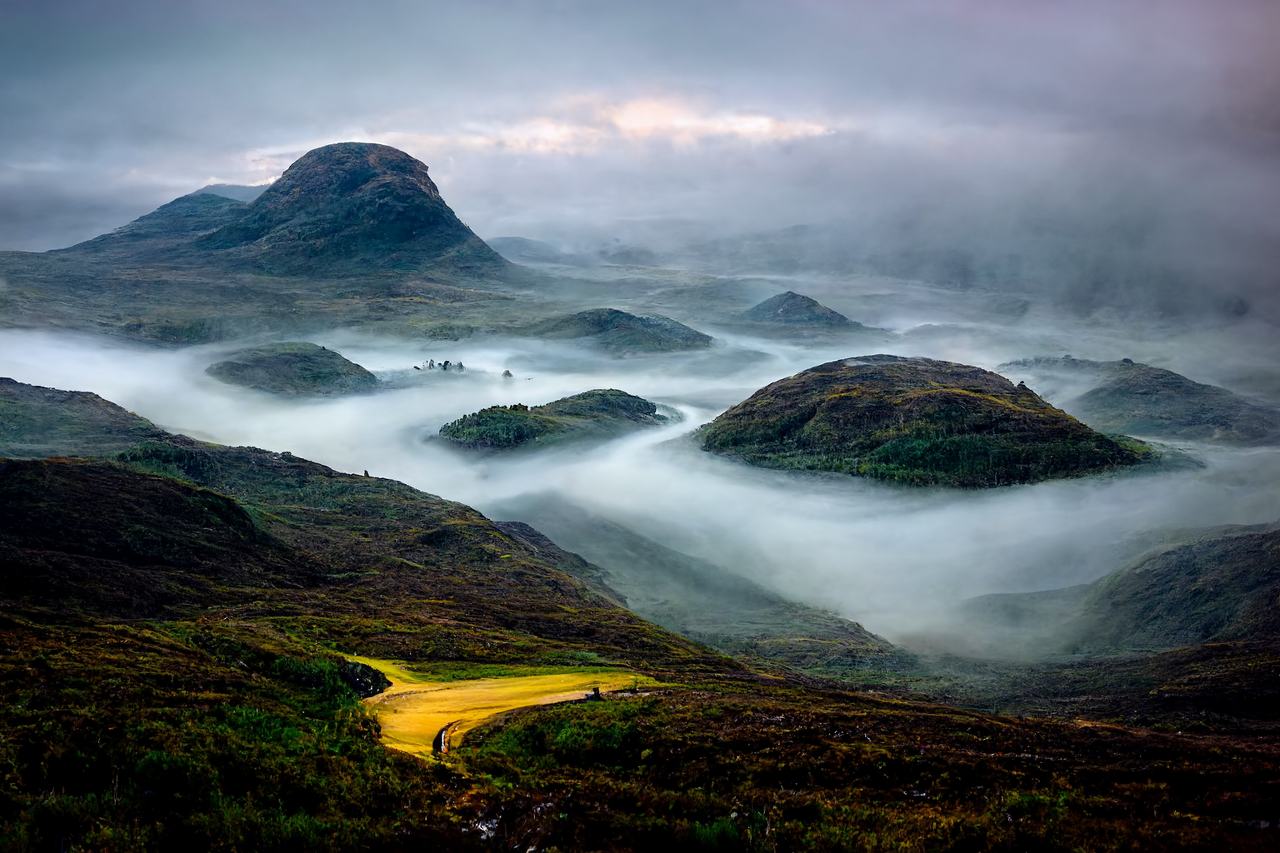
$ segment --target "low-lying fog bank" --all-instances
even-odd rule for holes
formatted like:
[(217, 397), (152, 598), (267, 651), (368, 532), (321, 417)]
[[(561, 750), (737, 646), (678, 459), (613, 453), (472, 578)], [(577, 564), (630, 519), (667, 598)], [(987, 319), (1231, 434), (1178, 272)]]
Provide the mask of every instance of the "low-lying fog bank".
[[(1025, 320), (1004, 325), (928, 323), (871, 346), (853, 336), (802, 345), (721, 333), (711, 350), (620, 360), (574, 344), (476, 338), (457, 342), (381, 341), (334, 333), (311, 338), (376, 373), (386, 384), (379, 392), (335, 399), (290, 400), (223, 384), (204, 373), (204, 368), (244, 342), (165, 351), (113, 341), (43, 332), (0, 331), (0, 374), (28, 383), (97, 393), (171, 430), (218, 442), (287, 450), (342, 470), (393, 478), (489, 512), (521, 496), (549, 492), (671, 547), (743, 574), (796, 600), (827, 607), (894, 641), (912, 643), (942, 623), (944, 612), (961, 599), (989, 593), (1043, 590), (1093, 581), (1178, 528), (1272, 522), (1280, 516), (1280, 448), (1232, 450), (1188, 443), (1178, 447), (1197, 463), (1164, 464), (1120, 475), (983, 491), (907, 488), (851, 478), (760, 470), (699, 451), (688, 433), (767, 383), (824, 361), (876, 351), (951, 359), (987, 367), (1025, 356), (1132, 357), (1216, 383), (1247, 376), (1239, 390), (1262, 393), (1279, 386), (1272, 353), (1246, 338), (1085, 326), (1047, 329)], [(684, 420), (599, 444), (485, 455), (457, 450), (435, 437), (441, 424), (486, 406), (515, 403), (538, 404), (594, 388), (617, 388), (674, 408)], [(429, 358), (464, 362), (466, 372), (413, 370)]]

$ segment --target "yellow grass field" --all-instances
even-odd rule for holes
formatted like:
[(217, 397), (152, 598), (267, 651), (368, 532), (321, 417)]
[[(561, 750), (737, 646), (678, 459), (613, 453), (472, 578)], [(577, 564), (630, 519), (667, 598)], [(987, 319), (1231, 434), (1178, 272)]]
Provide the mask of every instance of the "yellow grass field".
[(436, 681), (408, 670), (402, 665), (391, 661), (359, 657), (348, 658), (380, 670), (393, 684), (383, 693), (364, 700), (381, 725), (383, 745), (422, 757), (433, 755), (433, 742), (444, 727), (452, 725), (448, 734), (448, 748), (457, 747), (465, 733), (490, 717), (517, 708), (583, 698), (595, 688), (605, 691), (652, 683), (651, 679), (624, 671), (573, 672), (455, 681)]

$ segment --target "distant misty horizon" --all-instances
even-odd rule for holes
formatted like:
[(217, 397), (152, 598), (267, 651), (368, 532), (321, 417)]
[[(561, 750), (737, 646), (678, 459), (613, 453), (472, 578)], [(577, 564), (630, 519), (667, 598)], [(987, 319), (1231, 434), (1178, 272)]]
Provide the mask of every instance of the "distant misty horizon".
[(773, 4), (751, 0), (694, 6), (662, 1), (627, 6), (509, 1), (410, 8), (387, 0), (352, 13), (338, 4), (227, 2), (215, 6), (73, 1), (67, 4), (10, 3), (0, 30), (0, 64), (10, 85), (0, 92), (0, 250), (43, 251), (90, 239), (208, 184), (256, 185), (278, 175), (299, 155), (326, 143), (358, 139), (396, 146), (423, 161), (458, 216), (481, 236), (523, 236), (575, 250), (630, 244), (663, 251), (804, 225), (831, 227), (875, 256), (909, 251), (969, 253), (980, 268), (1022, 252), (1045, 270), (1073, 263), (1069, 287), (1083, 294), (1194, 289), (1223, 294), (1223, 305), (1272, 306), (1280, 289), (1280, 107), (1280, 63), (1270, 37), (1280, 29), (1280, 6), (1257, 0), (1055, 4), (910, 2)]

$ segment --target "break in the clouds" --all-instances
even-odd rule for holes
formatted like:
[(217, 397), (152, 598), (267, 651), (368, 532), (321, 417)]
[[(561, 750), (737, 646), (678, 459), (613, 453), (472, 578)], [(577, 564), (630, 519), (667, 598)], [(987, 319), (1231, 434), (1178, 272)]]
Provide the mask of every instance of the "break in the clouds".
[(711, 236), (809, 223), (914, 223), (929, 238), (1017, 242), (1047, 228), (1083, 244), (1101, 234), (1152, 253), (1180, 253), (1205, 281), (1241, 279), (1254, 294), (1274, 285), (1280, 227), (1280, 64), (1270, 38), (1280, 30), (1280, 7), (1266, 0), (1144, 0), (1062, 3), (1005, 0), (869, 2), (643, 2), (485, 0), (469, 3), (193, 2), (74, 0), (53, 4), (17, 0), (0, 13), (0, 248), (42, 250), (88, 238), (209, 182), (266, 182), (309, 147), (358, 138), (397, 145), (426, 161), (454, 209), (482, 235), (520, 234), (568, 243), (650, 234)]

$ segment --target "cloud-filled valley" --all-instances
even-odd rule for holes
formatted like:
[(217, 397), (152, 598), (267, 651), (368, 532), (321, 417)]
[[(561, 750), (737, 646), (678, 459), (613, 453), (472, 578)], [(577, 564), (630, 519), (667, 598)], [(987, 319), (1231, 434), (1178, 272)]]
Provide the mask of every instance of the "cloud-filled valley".
[[(765, 384), (827, 360), (882, 351), (944, 358), (990, 367), (1027, 354), (1057, 356), (1070, 341), (1075, 357), (1123, 357), (1182, 366), (1211, 344), (1207, 332), (1193, 329), (1143, 342), (1129, 330), (1026, 320), (1010, 323), (927, 324), (864, 339), (786, 342), (726, 329), (709, 351), (619, 359), (579, 344), (482, 335), (459, 341), (407, 342), (333, 331), (313, 338), (378, 374), (385, 387), (377, 393), (300, 401), (222, 384), (202, 371), (237, 346), (231, 342), (164, 352), (120, 342), (33, 331), (0, 333), (0, 358), (20, 382), (93, 391), (171, 430), (207, 440), (290, 452), (342, 470), (395, 479), (501, 517), (507, 508), (552, 497), (755, 581), (792, 600), (833, 610), (898, 643), (928, 645), (949, 628), (948, 613), (961, 600), (984, 594), (1046, 590), (1090, 582), (1187, 529), (1273, 522), (1280, 516), (1274, 484), (1280, 475), (1280, 455), (1273, 446), (1237, 449), (1185, 442), (1161, 442), (1167, 457), (1156, 465), (1113, 475), (991, 490), (915, 489), (844, 476), (761, 470), (702, 452), (688, 433)], [(618, 388), (676, 410), (678, 422), (595, 444), (487, 454), (453, 448), (436, 434), (441, 424), (486, 406), (543, 403), (594, 388)], [(1262, 369), (1271, 347), (1218, 338), (1209, 382), (1242, 375), (1274, 394), (1274, 376)], [(934, 319), (962, 318), (964, 300), (940, 291)], [(413, 370), (429, 358), (465, 362), (465, 373)], [(1040, 390), (1067, 407), (1076, 389), (1061, 383)], [(925, 288), (915, 311), (927, 311)]]

